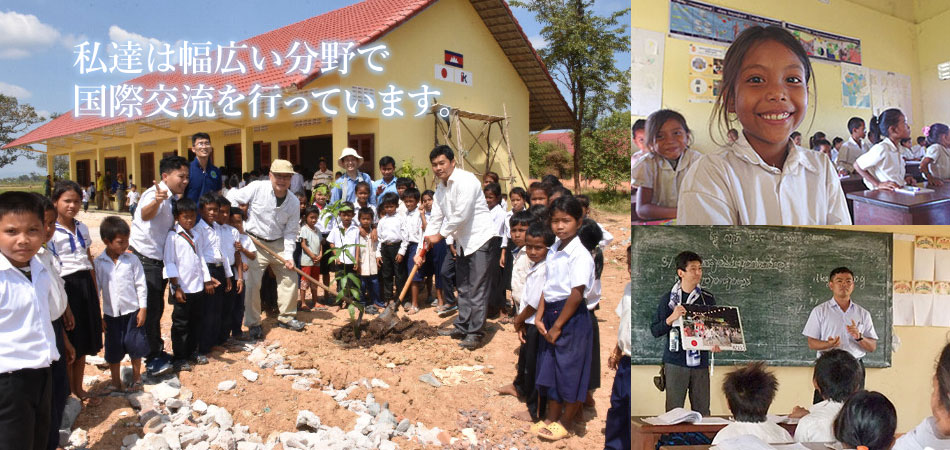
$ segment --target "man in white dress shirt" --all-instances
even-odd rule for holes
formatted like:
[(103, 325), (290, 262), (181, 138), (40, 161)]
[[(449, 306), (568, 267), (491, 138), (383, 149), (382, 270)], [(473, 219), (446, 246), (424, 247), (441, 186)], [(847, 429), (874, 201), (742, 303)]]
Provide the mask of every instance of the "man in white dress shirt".
[(185, 158), (178, 156), (170, 156), (162, 159), (159, 164), (161, 180), (143, 192), (133, 216), (129, 241), (131, 251), (141, 262), (145, 273), (147, 292), (147, 301), (145, 330), (150, 350), (146, 358), (146, 372), (152, 376), (159, 376), (172, 371), (171, 356), (164, 351), (164, 344), (161, 336), (160, 323), (165, 304), (163, 297), (168, 282), (163, 278), (165, 241), (174, 224), (173, 205), (177, 198), (183, 195), (189, 182), (189, 163)]
[(261, 180), (253, 182), (243, 188), (230, 190), (226, 196), (230, 202), (248, 206), (245, 231), (287, 261), (283, 265), (266, 251), (258, 251), (257, 258), (249, 262), (246, 277), (245, 314), (244, 321), (252, 338), (259, 339), (263, 337), (261, 326), (261, 281), (265, 270), (269, 265), (274, 272), (278, 286), (277, 297), (280, 314), (278, 318), (279, 326), (301, 332), (306, 324), (296, 319), (297, 308), (297, 275), (294, 270), (293, 255), (299, 230), (299, 203), (296, 197), (288, 192), (294, 172), (292, 164), (286, 160), (277, 159), (272, 162), (268, 181)]
[[(453, 330), (441, 330), (440, 334), (462, 339), (459, 345), (471, 351), (478, 347), (485, 321), (491, 289), (491, 281), (497, 279), (500, 269), (497, 258), (492, 260), (491, 255), (498, 254), (499, 239), (492, 239), (496, 234), (479, 179), (472, 173), (456, 167), (453, 150), (445, 145), (439, 145), (430, 152), (430, 160), (433, 172), (440, 181), (436, 189), (431, 215), (424, 234), (427, 249), (444, 239), (452, 236), (457, 247), (456, 273), (458, 284), (458, 316)], [(415, 257), (415, 263), (420, 266), (423, 261), (421, 248)]]
[[(833, 293), (833, 298), (814, 307), (811, 312), (802, 333), (807, 339), (809, 348), (818, 351), (818, 355), (830, 349), (839, 348), (848, 352), (861, 363), (860, 389), (864, 389), (864, 369), (862, 358), (868, 353), (876, 350), (878, 338), (869, 311), (853, 302), (851, 298), (854, 288), (854, 273), (846, 267), (837, 267), (830, 272), (828, 287)], [(821, 403), (822, 399), (816, 388), (814, 403)]]

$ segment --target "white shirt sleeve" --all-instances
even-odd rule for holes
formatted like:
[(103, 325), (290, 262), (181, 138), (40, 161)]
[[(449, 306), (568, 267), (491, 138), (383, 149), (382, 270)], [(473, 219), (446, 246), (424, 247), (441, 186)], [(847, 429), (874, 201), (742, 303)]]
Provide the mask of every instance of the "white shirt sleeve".
[(651, 189), (653, 188), (656, 175), (655, 165), (653, 162), (653, 157), (649, 156), (640, 159), (633, 167), (632, 172), (631, 185)]
[(140, 309), (147, 307), (147, 287), (144, 273), (144, 269), (137, 257), (133, 257), (128, 259), (130, 260), (132, 265), (133, 280), (137, 298), (137, 304)]
[(834, 165), (829, 163), (827, 166), (825, 178), (829, 181), (826, 184), (826, 195), (828, 199), (829, 210), (826, 220), (826, 225), (852, 225), (851, 217), (847, 205), (846, 199), (838, 178)]
[(730, 198), (727, 183), (709, 162), (709, 158), (701, 158), (689, 169), (682, 183), (677, 204), (677, 225), (738, 225), (738, 213), (731, 204), (726, 200)]
[(170, 231), (165, 241), (164, 252), (164, 263), (163, 274), (165, 279), (178, 278), (179, 274), (177, 266), (177, 254), (175, 250), (175, 233)]
[(809, 317), (804, 328), (802, 332), (803, 335), (811, 338), (821, 340), (821, 328), (819, 314), (818, 310), (820, 306), (816, 307), (810, 312)]

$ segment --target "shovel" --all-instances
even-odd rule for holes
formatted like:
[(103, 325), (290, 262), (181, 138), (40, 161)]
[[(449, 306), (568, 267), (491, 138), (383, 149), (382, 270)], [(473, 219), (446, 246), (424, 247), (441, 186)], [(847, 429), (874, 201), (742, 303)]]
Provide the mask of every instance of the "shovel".
[[(296, 267), (292, 269), (301, 276), (328, 292), (333, 296), (337, 296), (338, 294), (335, 289), (330, 288)], [(286, 260), (277, 253), (266, 246), (253, 236), (249, 236), (252, 241), (258, 249), (262, 249), (282, 263), (286, 265)], [(346, 303), (351, 303), (352, 299), (348, 297), (344, 297), (343, 300)]]
[[(400, 294), (397, 300), (390, 303), (378, 317), (379, 320), (386, 323), (385, 332), (392, 330), (395, 327), (399, 320), (397, 312), (399, 307), (403, 300), (412, 283), (413, 278), (420, 268), (420, 265), (414, 265)], [(423, 245), (421, 255), (424, 258), (428, 249), (424, 242)]]

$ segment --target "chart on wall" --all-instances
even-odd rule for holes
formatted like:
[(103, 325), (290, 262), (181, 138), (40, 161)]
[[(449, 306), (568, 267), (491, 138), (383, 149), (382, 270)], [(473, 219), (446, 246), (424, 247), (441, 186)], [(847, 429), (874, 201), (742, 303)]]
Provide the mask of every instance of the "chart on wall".
[(810, 57), (839, 62), (844, 62), (861, 65), (862, 61), (861, 56), (861, 44), (859, 39), (851, 38), (821, 31), (802, 26), (789, 23), (785, 23), (786, 29), (794, 35), (801, 43)]
[(721, 88), (723, 60), (726, 49), (722, 47), (703, 45), (693, 43), (689, 45), (689, 102), (696, 103), (713, 103), (718, 95)]
[(870, 83), (868, 69), (865, 67), (844, 63), (840, 65), (841, 73), (842, 103), (843, 107), (858, 108), (871, 108)]
[(662, 78), (664, 56), (665, 38), (664, 33), (636, 28), (632, 28), (631, 41), (631, 114), (635, 116), (647, 116), (651, 113), (661, 108), (662, 98)]
[(869, 69), (870, 80), (872, 113), (876, 115), (889, 108), (898, 108), (904, 113), (908, 123), (914, 125), (912, 118), (913, 112), (911, 92), (911, 77), (899, 73)]
[(670, 25), (670, 34), (707, 39), (719, 42), (730, 43), (745, 29), (755, 26), (782, 25), (780, 21), (690, 0), (671, 0)]

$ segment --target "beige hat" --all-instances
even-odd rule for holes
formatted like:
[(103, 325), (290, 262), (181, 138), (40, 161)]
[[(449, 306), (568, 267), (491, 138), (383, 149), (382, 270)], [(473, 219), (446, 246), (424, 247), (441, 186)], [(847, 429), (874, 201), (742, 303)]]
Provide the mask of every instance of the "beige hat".
[(277, 159), (272, 162), (270, 168), (270, 172), (280, 174), (291, 174), (295, 173), (292, 163), (290, 161), (282, 159)]
[(361, 164), (364, 158), (358, 154), (356, 150), (348, 147), (343, 149), (341, 156), (337, 159), (341, 163), (346, 156), (351, 156), (356, 157)]

